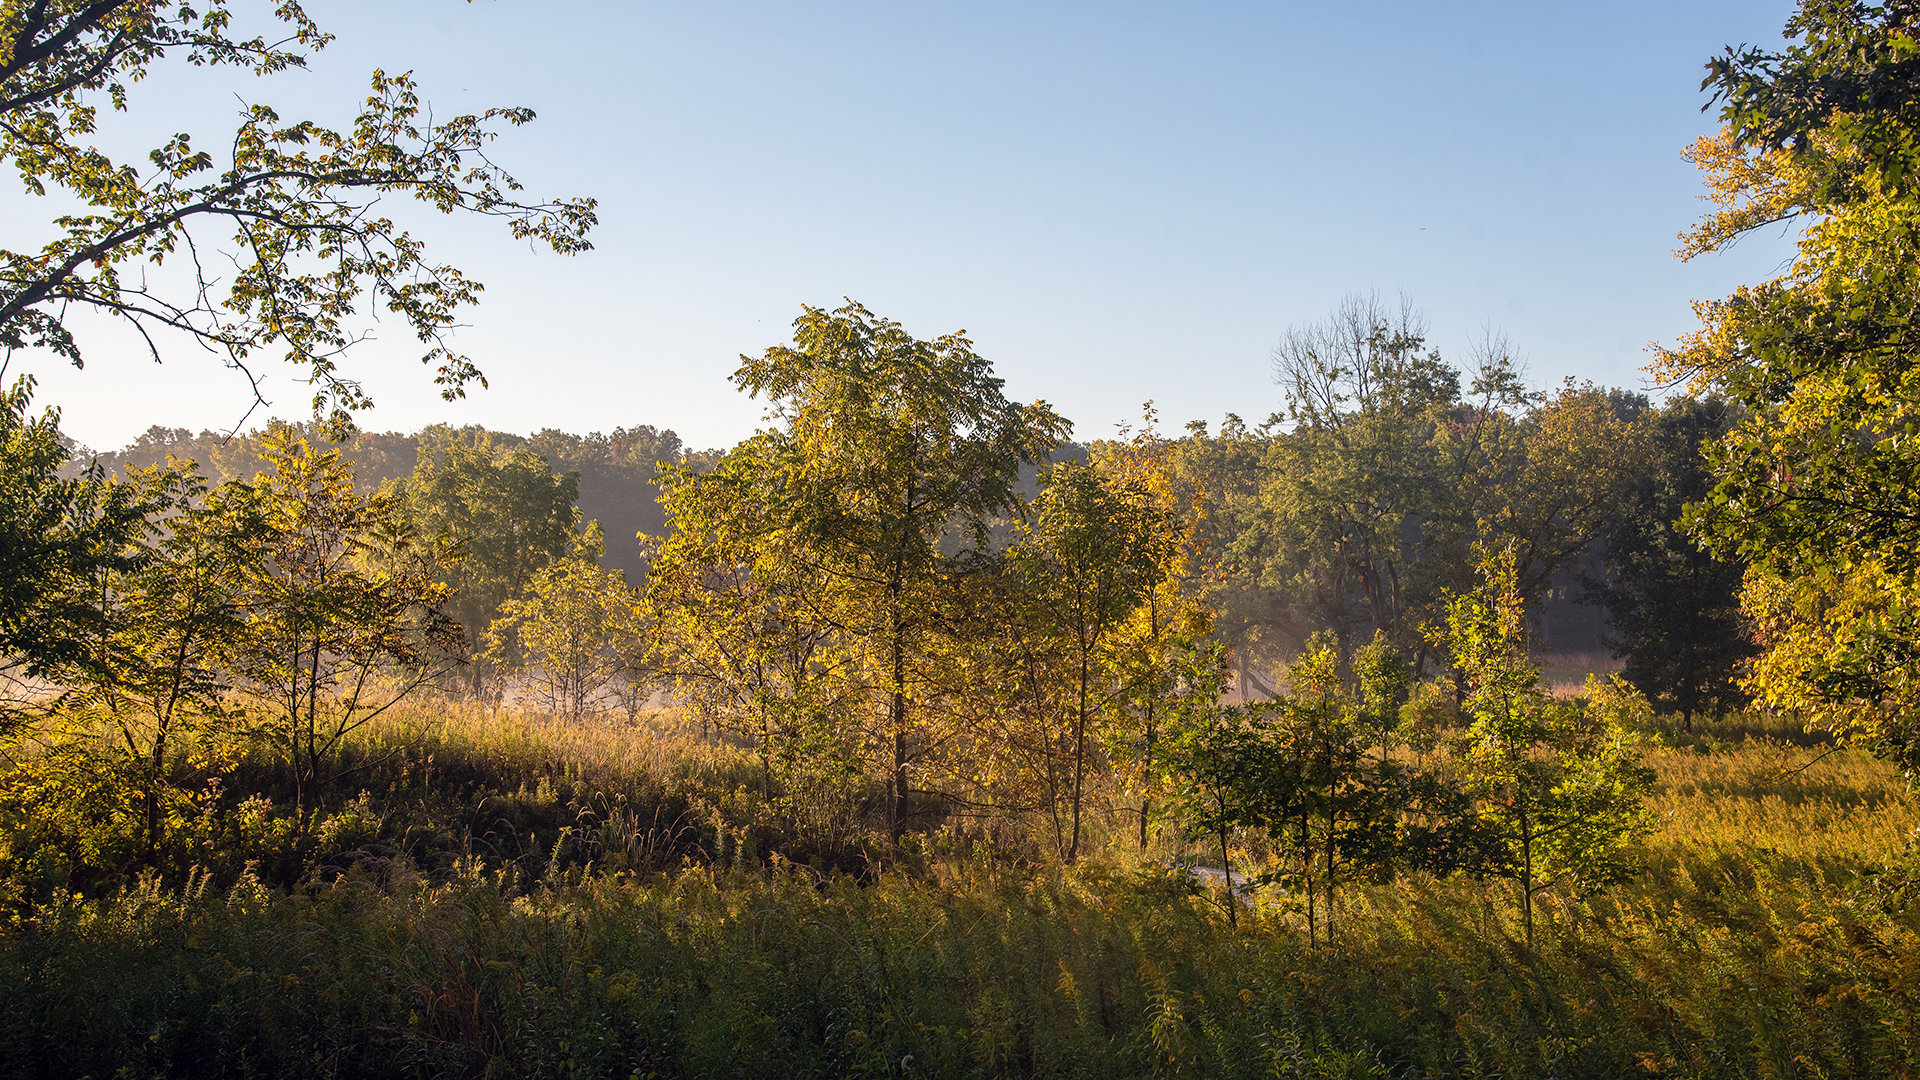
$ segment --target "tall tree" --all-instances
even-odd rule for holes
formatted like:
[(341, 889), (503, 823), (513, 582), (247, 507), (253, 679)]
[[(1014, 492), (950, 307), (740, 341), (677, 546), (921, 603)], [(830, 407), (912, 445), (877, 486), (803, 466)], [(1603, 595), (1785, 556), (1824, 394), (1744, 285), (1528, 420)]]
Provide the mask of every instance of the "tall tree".
[(1123, 432), (1123, 439), (1093, 444), (1089, 451), (1102, 477), (1158, 521), (1161, 533), (1153, 547), (1156, 564), (1151, 585), (1119, 632), (1113, 658), (1120, 682), (1122, 720), (1109, 732), (1108, 743), (1124, 778), (1139, 794), (1137, 845), (1146, 848), (1166, 723), (1166, 704), (1176, 692), (1181, 663), (1181, 642), (1200, 640), (1213, 630), (1213, 611), (1197, 597), (1208, 591), (1208, 526), (1217, 509), (1214, 491), (1184, 466), (1202, 456), (1181, 451), (1201, 439), (1198, 430), (1185, 448), (1158, 432), (1154, 404), (1147, 402), (1140, 428)]
[(1537, 600), (1555, 575), (1588, 549), (1616, 514), (1642, 465), (1636, 403), (1631, 397), (1571, 381), (1549, 396), (1524, 389), (1520, 362), (1507, 341), (1490, 333), (1473, 349), (1470, 378), (1427, 346), (1422, 322), (1405, 302), (1395, 311), (1371, 297), (1349, 297), (1329, 320), (1291, 331), (1274, 352), (1275, 372), (1288, 401), (1282, 429), (1272, 433), (1257, 498), (1240, 500), (1237, 545), (1262, 583), (1291, 596), (1293, 634), (1299, 641), (1322, 629), (1333, 631), (1344, 656), (1377, 631), (1424, 663), (1431, 640), (1419, 631), (1441, 619), (1444, 596), (1472, 581), (1471, 545), (1478, 540), (1511, 540), (1518, 546), (1522, 594)]
[(436, 580), (441, 551), (419, 536), (391, 493), (361, 494), (337, 449), (318, 450), (289, 432), (277, 432), (265, 439), (265, 470), (250, 482), (232, 482), (213, 494), (214, 511), (232, 517), (237, 528), (258, 536), (258, 549), (239, 588), (244, 619), (236, 661), (239, 685), (267, 714), (264, 735), (288, 766), (303, 829), (315, 814), (342, 742), (412, 693), (432, 683), (464, 657), (461, 629), (445, 611), (451, 589)]
[(890, 790), (890, 817), (897, 829), (906, 821), (916, 761), (931, 749), (921, 737), (926, 683), (916, 668), (928, 636), (939, 628), (943, 581), (954, 567), (945, 544), (985, 546), (992, 520), (1014, 513), (1021, 467), (1041, 460), (1064, 436), (1068, 424), (1043, 403), (1023, 405), (1007, 399), (989, 364), (960, 332), (923, 341), (854, 302), (834, 311), (808, 307), (796, 321), (793, 342), (743, 360), (733, 377), (739, 388), (769, 401), (780, 427), (769, 433), (768, 453), (779, 480), (773, 487), (772, 527), (789, 535), (824, 586), (820, 595), (878, 706), (876, 727)]
[(1741, 411), (1740, 421), (1710, 449), (1717, 485), (1692, 522), (1721, 555), (1748, 563), (1744, 602), (1762, 648), (1748, 684), (1762, 704), (1791, 709), (1907, 762), (1920, 762), (1920, 610), (1920, 387), (1916, 382), (1914, 315), (1920, 296), (1920, 69), (1913, 63), (1920, 34), (1920, 8), (1905, 2), (1880, 5), (1806, 0), (1786, 26), (1787, 48), (1730, 50), (1710, 64), (1706, 84), (1721, 105), (1722, 131), (1691, 148), (1718, 208), (1684, 238), (1683, 257), (1722, 249), (1756, 228), (1788, 221), (1801, 229), (1797, 255), (1781, 276), (1697, 305), (1702, 328), (1660, 359), (1665, 377), (1690, 380), (1698, 394), (1720, 394)]
[(1285, 394), (1290, 430), (1274, 441), (1259, 511), (1272, 541), (1265, 573), (1287, 581), (1305, 620), (1314, 628), (1331, 628), (1347, 651), (1377, 628), (1396, 640), (1412, 645), (1424, 602), (1432, 592), (1420, 554), (1421, 523), (1446, 516), (1440, 504), (1452, 492), (1435, 451), (1441, 426), (1460, 397), (1459, 374), (1426, 346), (1424, 326), (1408, 304), (1390, 310), (1375, 297), (1348, 296), (1331, 319), (1291, 330), (1274, 351), (1275, 376)]
[(772, 795), (772, 762), (778, 741), (800, 737), (799, 727), (842, 717), (839, 705), (847, 690), (829, 651), (837, 632), (817, 607), (822, 585), (789, 534), (777, 529), (771, 516), (779, 473), (770, 454), (774, 440), (762, 433), (730, 451), (709, 472), (678, 465), (663, 474), (661, 500), (670, 530), (665, 536), (642, 539), (648, 565), (645, 592), (647, 610), (657, 629), (656, 652), (661, 671), (707, 724), (750, 739), (761, 757), (763, 794)]
[(141, 485), (111, 482), (96, 461), (72, 469), (72, 452), (58, 430), (59, 413), (51, 409), (35, 417), (31, 410), (32, 379), (23, 377), (0, 396), (0, 734), (22, 717), (49, 681), (93, 664), (98, 652), (92, 647), (106, 632), (92, 585), (101, 574), (129, 571), (145, 557), (149, 515), (165, 509), (164, 493)]
[(778, 527), (774, 514), (782, 474), (777, 439), (763, 432), (727, 452), (706, 472), (681, 463), (661, 474), (661, 501), (669, 530), (664, 537), (642, 537), (648, 564), (642, 617), (653, 633), (650, 665), (699, 716), (704, 733), (710, 726), (746, 742), (759, 761), (761, 797), (786, 815), (795, 832), (829, 853), (847, 838), (868, 798), (861, 696), (865, 689), (831, 614), (828, 581), (816, 571), (799, 534)]
[[(505, 444), (484, 430), (437, 427), (422, 433), (419, 461), (404, 489), (408, 509), (421, 533), (454, 546), (458, 559), (443, 571), (446, 583), (455, 590), (448, 610), (466, 631), (469, 654), (483, 653), (485, 632), (507, 602), (521, 599), (535, 575), (571, 550), (577, 539), (579, 516), (575, 508), (578, 479), (575, 474), (556, 475), (546, 459), (527, 447)], [(477, 694), (484, 688), (485, 664), (473, 664), (468, 673), (470, 691)]]
[(1714, 485), (1701, 447), (1726, 434), (1738, 415), (1720, 400), (1680, 397), (1648, 416), (1650, 459), (1624, 509), (1605, 531), (1604, 575), (1589, 580), (1589, 594), (1607, 607), (1610, 618), (1609, 647), (1626, 662), (1621, 676), (1660, 708), (1679, 713), (1689, 731), (1695, 715), (1704, 710), (1718, 711), (1746, 700), (1738, 685), (1739, 667), (1754, 651), (1739, 609), (1743, 564), (1715, 556), (1682, 530), (1681, 519), (1688, 505), (1705, 500)]
[(1643, 424), (1644, 398), (1569, 380), (1554, 393), (1534, 399), (1519, 415), (1495, 417), (1489, 426), (1509, 429), (1497, 436), (1482, 435), (1480, 448), (1463, 447), (1472, 499), (1465, 508), (1473, 525), (1451, 549), (1459, 563), (1450, 577), (1454, 588), (1464, 588), (1474, 572), (1468, 538), (1515, 544), (1521, 595), (1535, 603), (1555, 575), (1592, 547), (1628, 508), (1634, 487), (1651, 465), (1646, 456), (1647, 425)]
[[(230, 67), (264, 76), (298, 67), (332, 39), (294, 2), (243, 5), (276, 23), (273, 36), (234, 36), (235, 6), (224, 0), (192, 5), (164, 0), (12, 0), (0, 7), (0, 160), (16, 168), (26, 193), (79, 206), (54, 220), (55, 237), (36, 249), (0, 250), (0, 347), (44, 347), (78, 365), (82, 349), (64, 320), (68, 310), (89, 308), (128, 320), (160, 357), (160, 342), (169, 330), (198, 341), (244, 372), (264, 348), (281, 349), (315, 385), (314, 410), (344, 428), (350, 411), (370, 403), (359, 384), (338, 374), (337, 357), (364, 333), (356, 320), (362, 306), (377, 306), (400, 318), (420, 340), (446, 397), (484, 380), (474, 364), (445, 343), (462, 307), (475, 303), (482, 286), (452, 265), (431, 261), (423, 244), (374, 205), (401, 193), (445, 214), (457, 211), (504, 219), (514, 238), (541, 241), (560, 253), (582, 252), (595, 217), (592, 199), (522, 202), (518, 183), (486, 154), (500, 127), (529, 123), (532, 110), (508, 107), (432, 121), (410, 76), (373, 72), (369, 94), (350, 126), (337, 130), (307, 120), (287, 121), (266, 104), (246, 104), (237, 130), (211, 139), (219, 152), (204, 149), (166, 120), (160, 144), (130, 161), (117, 161), (93, 142), (100, 107), (132, 112), (145, 79), (165, 67)], [(173, 290), (145, 270), (185, 262), (185, 280)]]
[(1476, 868), (1478, 872), (1511, 880), (1517, 889), (1527, 942), (1534, 940), (1536, 896), (1556, 886), (1585, 891), (1622, 876), (1627, 843), (1647, 829), (1642, 803), (1653, 775), (1639, 766), (1635, 722), (1649, 718), (1643, 699), (1623, 685), (1590, 681), (1586, 703), (1554, 699), (1529, 657), (1516, 543), (1478, 546), (1480, 583), (1448, 599), (1445, 631), (1450, 655), (1467, 691), (1453, 754), (1464, 774), (1466, 791), (1476, 803), (1483, 846), (1493, 854)]
[(522, 674), (535, 697), (548, 711), (576, 720), (600, 710), (602, 696), (617, 679), (634, 674), (624, 663), (632, 647), (618, 638), (634, 629), (629, 615), (636, 600), (621, 571), (599, 564), (604, 545), (598, 526), (592, 526), (573, 552), (535, 574), (523, 598), (506, 601), (486, 633), (488, 656), (510, 672)]
[(1237, 923), (1240, 894), (1233, 861), (1233, 836), (1241, 830), (1260, 827), (1282, 816), (1287, 809), (1284, 785), (1276, 783), (1269, 770), (1280, 760), (1271, 750), (1270, 734), (1256, 707), (1226, 702), (1228, 664), (1224, 649), (1217, 641), (1190, 650), (1179, 688), (1169, 701), (1169, 734), (1161, 767), (1171, 781), (1166, 808), (1187, 840), (1205, 840), (1218, 854), (1225, 887), (1222, 905), (1232, 925)]
[(243, 721), (232, 702), (233, 674), (244, 629), (244, 583), (260, 548), (252, 519), (241, 523), (208, 503), (206, 486), (193, 463), (171, 462), (137, 471), (119, 482), (139, 486), (158, 513), (151, 525), (159, 535), (136, 558), (95, 570), (88, 591), (99, 606), (97, 632), (87, 636), (88, 663), (71, 665), (61, 674), (74, 691), (61, 710), (93, 744), (94, 757), (110, 763), (137, 798), (143, 860), (153, 866), (170, 819), (189, 799), (173, 775), (174, 758), (188, 751), (204, 769), (222, 760)]
[[(1007, 554), (1014, 573), (1021, 579), (1020, 598), (1033, 617), (1021, 621), (1024, 633), (1055, 639), (1059, 647), (1045, 650), (1059, 665), (1040, 674), (1066, 691), (1058, 697), (1060, 742), (1064, 781), (1053, 807), (1057, 850), (1071, 863), (1080, 851), (1085, 790), (1099, 723), (1121, 705), (1128, 688), (1117, 647), (1124, 625), (1160, 582), (1172, 542), (1164, 515), (1139, 489), (1130, 490), (1098, 475), (1089, 464), (1069, 461), (1051, 466), (1018, 542)], [(1057, 809), (1063, 802), (1067, 812), (1064, 824)]]

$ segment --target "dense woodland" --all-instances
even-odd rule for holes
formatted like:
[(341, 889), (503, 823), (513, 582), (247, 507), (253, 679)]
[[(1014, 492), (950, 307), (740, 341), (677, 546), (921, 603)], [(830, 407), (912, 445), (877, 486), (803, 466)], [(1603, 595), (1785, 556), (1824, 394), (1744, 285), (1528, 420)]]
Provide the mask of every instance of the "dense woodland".
[[(1805, 230), (1781, 276), (1700, 306), (1701, 330), (1656, 359), (1662, 395), (1572, 382), (1539, 390), (1503, 339), (1443, 356), (1410, 302), (1359, 293), (1274, 346), (1271, 415), (1165, 428), (1154, 410), (1103, 438), (1038, 402), (1020, 403), (964, 335), (923, 336), (859, 305), (801, 308), (790, 339), (742, 356), (732, 382), (768, 408), (766, 426), (732, 448), (691, 452), (666, 428), (523, 436), (444, 426), (409, 435), (356, 430), (364, 395), (332, 367), (356, 302), (377, 302), (415, 328), (450, 395), (481, 376), (441, 338), (479, 288), (365, 209), (382, 194), (499, 217), (564, 254), (585, 250), (591, 200), (533, 203), (476, 149), (515, 109), (430, 125), (408, 79), (381, 77), (351, 133), (250, 114), (229, 164), (168, 143), (151, 184), (78, 147), (93, 107), (160, 62), (287, 68), (326, 36), (290, 5), (282, 43), (230, 36), (224, 6), (0, 4), (0, 154), (94, 207), (44, 250), (0, 256), (0, 345), (80, 356), (58, 312), (86, 304), (247, 357), (283, 351), (313, 375), (316, 419), (229, 437), (159, 427), (118, 453), (76, 447), (22, 376), (0, 398), (0, 1073), (25, 1076), (1902, 1076), (1920, 1070), (1920, 815), (1908, 782), (1920, 748), (1920, 593), (1912, 407), (1920, 7), (1805, 2), (1783, 53), (1728, 51), (1707, 69), (1723, 128), (1690, 148), (1717, 208), (1681, 239), (1688, 258), (1785, 221)], [(197, 229), (237, 229), (248, 253), (226, 297), (161, 302), (116, 269), (191, 250)]]

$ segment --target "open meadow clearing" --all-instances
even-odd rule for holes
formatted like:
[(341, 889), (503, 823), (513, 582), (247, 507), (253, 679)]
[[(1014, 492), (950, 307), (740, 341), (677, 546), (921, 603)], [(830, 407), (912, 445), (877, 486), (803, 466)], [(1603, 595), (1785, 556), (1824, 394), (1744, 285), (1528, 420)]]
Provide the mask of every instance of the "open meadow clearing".
[[(672, 1076), (1898, 1076), (1912, 1073), (1920, 989), (1920, 892), (1906, 844), (1920, 817), (1893, 770), (1863, 754), (1728, 732), (1652, 751), (1654, 829), (1635, 877), (1588, 903), (1555, 898), (1534, 948), (1521, 941), (1510, 891), (1495, 883), (1411, 879), (1357, 888), (1340, 900), (1332, 942), (1309, 949), (1298, 912), (1264, 898), (1230, 925), (1218, 902), (1163, 866), (1180, 852), (1163, 840), (1141, 854), (1120, 834), (1071, 869), (932, 837), (896, 850), (873, 837), (870, 865), (838, 877), (755, 851), (751, 761), (697, 737), (497, 712), (439, 722), (404, 762), (391, 761), (338, 820), (359, 853), (314, 856), (348, 871), (280, 893), (250, 879), (153, 881), (115, 899), (52, 904), (0, 931), (0, 1067), (7, 1075)], [(631, 830), (586, 862), (562, 828)], [(434, 826), (458, 836), (459, 860), (432, 873)], [(430, 709), (369, 739), (398, 742)], [(581, 812), (622, 804), (629, 817)], [(673, 834), (648, 850), (647, 831)]]

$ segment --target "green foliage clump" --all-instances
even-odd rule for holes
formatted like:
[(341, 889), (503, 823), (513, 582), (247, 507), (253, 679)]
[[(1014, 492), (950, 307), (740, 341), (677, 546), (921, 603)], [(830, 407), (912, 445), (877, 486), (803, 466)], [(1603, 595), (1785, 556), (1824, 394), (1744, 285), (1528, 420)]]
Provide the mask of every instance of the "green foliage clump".
[(1220, 661), (1197, 665), (1180, 700), (1178, 733), (1167, 764), (1176, 782), (1172, 810), (1191, 836), (1210, 839), (1231, 882), (1231, 843), (1236, 829), (1262, 834), (1272, 866), (1255, 883), (1280, 883), (1297, 896), (1313, 944), (1324, 919), (1330, 935), (1337, 885), (1342, 879), (1388, 880), (1405, 871), (1514, 881), (1526, 939), (1532, 942), (1535, 896), (1551, 888), (1582, 895), (1631, 874), (1634, 840), (1646, 830), (1643, 802), (1651, 776), (1639, 764), (1642, 735), (1653, 719), (1645, 700), (1619, 679), (1591, 681), (1579, 701), (1551, 696), (1529, 656), (1518, 564), (1512, 545), (1481, 549), (1481, 585), (1448, 599), (1446, 629), (1432, 635), (1452, 658), (1455, 703), (1447, 703), (1441, 685), (1415, 686), (1411, 669), (1387, 643), (1384, 633), (1356, 653), (1347, 678), (1331, 635), (1316, 638), (1290, 668), (1286, 691), (1269, 702), (1238, 705), (1223, 702)]
[(1745, 684), (1763, 706), (1794, 712), (1910, 765), (1920, 763), (1920, 733), (1912, 722), (1920, 688), (1920, 549), (1912, 522), (1920, 500), (1912, 314), (1920, 289), (1916, 189), (1916, 42), (1920, 13), (1909, 3), (1868, 4), (1805, 0), (1786, 25), (1787, 46), (1730, 50), (1710, 64), (1707, 82), (1721, 108), (1722, 129), (1691, 148), (1716, 206), (1686, 237), (1686, 256), (1724, 249), (1754, 230), (1787, 220), (1802, 228), (1794, 257), (1778, 276), (1698, 305), (1702, 327), (1662, 356), (1661, 375), (1737, 406), (1739, 421), (1708, 444), (1714, 487), (1688, 516), (1694, 533), (1718, 553), (1748, 565), (1742, 599), (1758, 649)]
[(1678, 398), (1648, 415), (1650, 463), (1606, 533), (1602, 577), (1588, 577), (1589, 596), (1608, 608), (1610, 648), (1625, 661), (1621, 675), (1661, 710), (1678, 713), (1683, 727), (1690, 729), (1697, 715), (1708, 712), (1718, 715), (1747, 701), (1736, 680), (1739, 667), (1755, 651), (1739, 606), (1744, 565), (1738, 560), (1725, 560), (1702, 548), (1679, 524), (1688, 504), (1705, 500), (1714, 483), (1702, 446), (1725, 433), (1738, 420), (1738, 411), (1715, 399)]
[(1624, 857), (1629, 843), (1645, 827), (1641, 800), (1651, 778), (1638, 764), (1638, 735), (1652, 714), (1642, 698), (1619, 680), (1590, 680), (1585, 702), (1554, 700), (1527, 656), (1524, 611), (1518, 585), (1518, 565), (1511, 547), (1482, 551), (1483, 586), (1449, 601), (1447, 642), (1467, 691), (1455, 755), (1464, 792), (1474, 808), (1476, 845), (1490, 854), (1476, 869), (1513, 880), (1517, 886), (1527, 939), (1532, 941), (1534, 896), (1557, 885), (1584, 890), (1622, 878), (1630, 869)]

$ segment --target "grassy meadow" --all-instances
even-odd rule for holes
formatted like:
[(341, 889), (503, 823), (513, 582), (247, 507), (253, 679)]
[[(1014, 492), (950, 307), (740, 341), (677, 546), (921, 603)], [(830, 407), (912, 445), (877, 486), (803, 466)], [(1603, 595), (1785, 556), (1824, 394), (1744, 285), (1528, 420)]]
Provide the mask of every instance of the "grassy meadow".
[[(397, 5), (310, 5), (367, 41), (423, 51), (322, 106), (366, 50), (307, 68), (334, 37), (295, 0), (0, 0), (0, 152), (47, 215), (0, 258), (0, 1080), (199, 1078), (1055, 1078), (1920, 1080), (1920, 228), (1920, 4), (1800, 0), (1777, 38), (1729, 20), (1515, 18), (1494, 5), (1342, 25), (1326, 11), (1173, 20), (1151, 5), (1007, 21), (984, 6), (894, 13), (597, 5), (586, 23), (489, 17), (495, 44)], [(549, 145), (540, 171), (631, 187), (684, 222), (582, 277), (507, 274), (456, 229), (457, 266), (402, 209), (491, 220), (516, 243), (584, 256), (629, 199), (546, 192), (508, 172), (521, 82), (608, 124)], [(1675, 254), (1691, 261), (1763, 232), (1772, 276), (1693, 303), (1697, 330), (1668, 325), (1680, 279), (1639, 263), (1669, 169), (1642, 158), (1691, 49), (1708, 58), (1688, 147), (1707, 204)], [(519, 350), (498, 408), (403, 410), (417, 432), (361, 430), (395, 352), (353, 361), (373, 321), (417, 347), (445, 406), (487, 385), (488, 354)], [(960, 313), (1018, 361), (1001, 372), (954, 323), (914, 330), (846, 295), (769, 332), (774, 290), (865, 264), (909, 310)], [(1358, 267), (1449, 278), (1450, 315), (1358, 286), (1317, 320), (1297, 307)], [(91, 395), (63, 375), (36, 405), (39, 377), (130, 346), (169, 370)], [(180, 78), (304, 77), (290, 101), (247, 90), (230, 137)], [(1455, 335), (1472, 281), (1543, 340)], [(1659, 312), (1645, 377), (1614, 387), (1617, 335)], [(235, 421), (197, 368), (171, 358), (190, 341), (235, 371)], [(237, 431), (290, 385), (311, 391), (308, 419)], [(503, 276), (528, 333), (467, 312)], [(667, 407), (723, 446), (695, 450), (633, 411)], [(428, 96), (434, 70), (458, 74), (472, 114)], [(1609, 197), (1573, 204), (1561, 176), (1605, 175)], [(687, 389), (730, 367), (733, 407)], [(1342, 229), (1294, 230), (1303, 205)], [(1318, 94), (1360, 70), (1369, 93)]]
[(1603, 894), (1548, 902), (1536, 946), (1524, 945), (1511, 896), (1501, 884), (1407, 878), (1343, 893), (1331, 944), (1309, 949), (1298, 913), (1271, 896), (1229, 918), (1224, 900), (1165, 867), (1185, 854), (1167, 836), (1141, 852), (1121, 823), (1072, 868), (954, 826), (904, 837), (790, 835), (769, 822), (750, 755), (675, 726), (671, 714), (570, 724), (527, 713), (424, 703), (365, 732), (351, 752), (364, 764), (303, 849), (269, 830), (242, 842), (243, 809), (227, 807), (220, 861), (99, 891), (41, 895), (0, 930), (0, 1073), (9, 1076), (567, 1076), (1818, 1077), (1915, 1075), (1920, 998), (1920, 888), (1906, 846), (1919, 820), (1902, 778), (1879, 761), (1749, 718), (1669, 733), (1646, 760), (1657, 776), (1641, 873)]

